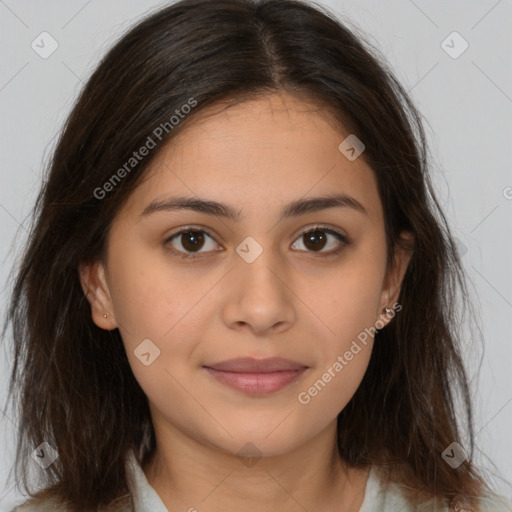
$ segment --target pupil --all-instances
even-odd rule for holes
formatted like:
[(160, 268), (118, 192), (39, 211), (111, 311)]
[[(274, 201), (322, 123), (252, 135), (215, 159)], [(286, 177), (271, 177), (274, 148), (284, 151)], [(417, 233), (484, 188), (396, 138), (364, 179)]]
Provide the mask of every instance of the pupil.
[[(306, 241), (305, 245), (309, 248), (318, 249), (318, 248), (322, 249), (325, 245), (326, 238), (322, 231), (316, 230), (315, 231), (308, 233), (310, 234), (305, 235), (306, 239)], [(312, 241), (312, 247), (309, 247), (308, 243)], [(320, 248), (318, 242), (322, 242), (324, 243), (320, 243)]]
[(182, 244), (185, 249), (192, 251), (198, 248), (201, 248), (202, 242), (204, 242), (204, 237), (202, 233), (197, 231), (190, 231), (183, 234), (184, 243), (182, 240)]

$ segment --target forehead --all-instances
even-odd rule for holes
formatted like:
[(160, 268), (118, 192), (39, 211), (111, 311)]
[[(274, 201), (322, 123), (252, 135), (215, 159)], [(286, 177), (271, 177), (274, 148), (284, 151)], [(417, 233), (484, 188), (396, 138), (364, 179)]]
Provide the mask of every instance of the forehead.
[(339, 192), (354, 196), (367, 208), (370, 216), (378, 220), (382, 214), (374, 173), (361, 157), (351, 162), (337, 149), (341, 142), (350, 134), (331, 117), (325, 108), (287, 94), (273, 94), (229, 106), (215, 105), (196, 114), (179, 134), (167, 143), (147, 169), (145, 178), (130, 198), (127, 207), (141, 211), (152, 200), (170, 195), (184, 194), (231, 204), (239, 210), (261, 214), (261, 207), (272, 209), (302, 197), (325, 195)]

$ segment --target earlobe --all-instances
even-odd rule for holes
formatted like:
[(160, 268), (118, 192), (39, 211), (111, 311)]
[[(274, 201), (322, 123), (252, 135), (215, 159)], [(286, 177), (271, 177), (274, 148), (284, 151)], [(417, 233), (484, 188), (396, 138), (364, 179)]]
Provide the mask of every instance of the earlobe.
[[(398, 299), (404, 277), (410, 262), (413, 252), (413, 247), (414, 237), (412, 233), (404, 232), (400, 236), (400, 242), (396, 245), (392, 263), (388, 268), (386, 275), (384, 287), (382, 291), (380, 307), (381, 311), (380, 317), (387, 325), (395, 315), (395, 312), (400, 310), (402, 306), (398, 303)], [(391, 308), (392, 313), (388, 312)]]
[(95, 263), (79, 264), (79, 276), (82, 288), (87, 299), (91, 307), (91, 313), (92, 319), (97, 326), (106, 330), (111, 330), (116, 328), (117, 326), (113, 312), (113, 306), (103, 264), (100, 262), (93, 262)]

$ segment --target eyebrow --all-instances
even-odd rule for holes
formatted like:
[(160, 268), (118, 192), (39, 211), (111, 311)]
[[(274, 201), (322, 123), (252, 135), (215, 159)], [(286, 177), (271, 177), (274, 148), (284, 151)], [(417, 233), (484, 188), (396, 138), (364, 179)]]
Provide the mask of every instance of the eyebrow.
[[(237, 222), (243, 218), (243, 213), (228, 205), (214, 201), (191, 197), (171, 197), (160, 200), (155, 200), (145, 207), (140, 216), (147, 216), (153, 213), (163, 211), (190, 210), (210, 215), (218, 216), (224, 218)], [(333, 208), (349, 208), (362, 214), (368, 215), (367, 211), (361, 203), (351, 196), (344, 194), (335, 194), (331, 195), (297, 200), (290, 203), (283, 208), (281, 215), (281, 220)]]

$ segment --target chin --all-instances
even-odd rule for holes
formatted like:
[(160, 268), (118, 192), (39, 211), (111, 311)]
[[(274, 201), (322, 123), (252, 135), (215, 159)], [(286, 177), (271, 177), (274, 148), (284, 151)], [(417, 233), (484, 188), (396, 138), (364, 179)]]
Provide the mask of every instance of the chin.
[(283, 455), (293, 450), (301, 442), (298, 439), (294, 441), (285, 431), (278, 433), (277, 432), (271, 433), (273, 429), (264, 428), (255, 433), (253, 428), (251, 432), (239, 432), (229, 431), (233, 437), (225, 438), (220, 443), (211, 440), (218, 448), (227, 453), (241, 457), (242, 459), (249, 458), (273, 457)]

